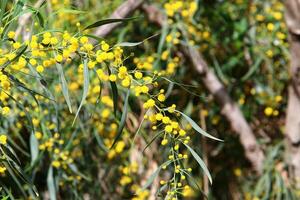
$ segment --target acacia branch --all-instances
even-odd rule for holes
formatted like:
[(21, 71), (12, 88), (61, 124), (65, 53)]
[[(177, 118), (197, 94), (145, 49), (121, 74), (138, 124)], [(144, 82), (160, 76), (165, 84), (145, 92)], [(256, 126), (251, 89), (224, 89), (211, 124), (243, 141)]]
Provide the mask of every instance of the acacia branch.
[[(232, 128), (239, 136), (240, 141), (245, 151), (245, 154), (247, 158), (251, 163), (255, 171), (260, 174), (263, 168), (264, 153), (258, 144), (255, 136), (250, 126), (244, 117), (239, 107), (231, 98), (223, 85), (212, 70), (210, 70), (206, 62), (203, 58), (201, 54), (194, 48), (189, 46), (188, 47), (182, 46), (181, 50), (187, 58), (189, 58), (193, 67), (198, 73), (205, 86), (214, 97), (217, 102), (218, 102), (222, 109), (222, 114), (226, 117), (230, 124)], [(162, 26), (166, 23), (166, 17), (159, 9), (152, 5), (141, 4), (144, 2), (141, 0), (127, 0), (112, 14), (111, 18), (120, 17), (124, 18), (128, 16), (142, 5), (142, 10), (143, 9), (147, 15), (150, 21)], [(110, 24), (105, 26), (99, 27), (95, 33), (97, 36), (101, 36), (103, 37), (109, 34), (119, 24)]]
[[(205, 86), (208, 90), (214, 97), (214, 98), (221, 107), (222, 109), (222, 114), (226, 117), (230, 124), (232, 129), (236, 132), (239, 136), (240, 141), (244, 149), (246, 157), (251, 163), (255, 171), (260, 174), (262, 172), (263, 166), (264, 155), (262, 150), (258, 144), (255, 136), (250, 126), (244, 117), (239, 107), (231, 98), (223, 85), (212, 70), (210, 70), (207, 63), (203, 58), (199, 51), (193, 47), (189, 46), (181, 46), (180, 49), (188, 59), (189, 58), (194, 69), (199, 74), (201, 79)], [(147, 13), (149, 20), (159, 25), (159, 26), (163, 26), (166, 21), (166, 17), (159, 9), (152, 5), (146, 5), (144, 4), (142, 8)]]

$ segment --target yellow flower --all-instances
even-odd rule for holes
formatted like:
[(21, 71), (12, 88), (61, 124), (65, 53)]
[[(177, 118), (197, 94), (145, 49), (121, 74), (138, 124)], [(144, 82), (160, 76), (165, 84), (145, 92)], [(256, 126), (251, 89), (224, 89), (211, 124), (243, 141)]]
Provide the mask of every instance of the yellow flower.
[(242, 172), (240, 168), (236, 168), (235, 170), (234, 168), (234, 172), (235, 176), (240, 177), (242, 174)]
[(166, 125), (168, 126), (165, 126), (165, 130), (167, 133), (171, 133), (173, 129), (174, 128), (170, 125)]
[(115, 74), (111, 74), (109, 77), (109, 80), (113, 82), (115, 82), (117, 80), (117, 76)]
[(129, 87), (131, 82), (130, 78), (125, 78), (121, 83), (123, 87)]
[(8, 115), (10, 112), (10, 108), (6, 106), (2, 108), (2, 114), (4, 115)]
[(0, 135), (0, 144), (5, 145), (7, 144), (7, 136), (5, 135)]
[(15, 32), (13, 31), (9, 31), (7, 35), (9, 37), (7, 38), (13, 39), (15, 36)]
[(4, 167), (0, 166), (0, 174), (4, 174), (6, 170), (6, 167)]
[(281, 12), (275, 12), (274, 11), (273, 16), (276, 20), (278, 20), (282, 19), (282, 15), (283, 16)]
[(278, 95), (276, 96), (275, 97), (275, 101), (278, 102), (278, 103), (282, 101), (282, 96)]
[(14, 50), (15, 49), (19, 49), (21, 46), (22, 45), (18, 42), (15, 42), (13, 45)]
[(269, 23), (267, 24), (267, 28), (269, 31), (273, 31), (275, 29), (275, 25), (273, 23)]
[(265, 115), (267, 116), (271, 116), (273, 112), (273, 108), (269, 107), (266, 107), (264, 111)]
[(108, 51), (109, 50), (109, 46), (106, 42), (102, 41), (101, 44), (101, 49), (104, 51)]
[(158, 100), (161, 102), (165, 101), (165, 95), (163, 94), (159, 94), (158, 96)]
[(42, 137), (42, 133), (38, 131), (36, 133), (35, 131), (35, 136), (37, 139), (41, 139)]
[(36, 71), (40, 73), (44, 72), (44, 67), (42, 65), (38, 65), (36, 68)]
[(125, 145), (124, 141), (119, 141), (116, 145), (115, 149), (116, 153), (120, 153), (124, 150), (125, 146)]
[(135, 72), (134, 77), (137, 79), (141, 79), (143, 76), (144, 75), (140, 72)]
[(61, 165), (61, 163), (57, 160), (53, 161), (52, 162), (52, 166), (56, 168), (59, 168)]
[(161, 146), (162, 144), (163, 146), (167, 144), (168, 142), (168, 140), (167, 139), (163, 139), (161, 142)]

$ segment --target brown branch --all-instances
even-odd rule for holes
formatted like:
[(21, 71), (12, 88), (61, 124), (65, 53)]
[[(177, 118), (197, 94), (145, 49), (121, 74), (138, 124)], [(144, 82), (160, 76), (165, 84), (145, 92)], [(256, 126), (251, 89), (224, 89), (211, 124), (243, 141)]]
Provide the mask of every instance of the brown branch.
[[(208, 65), (199, 52), (193, 47), (187, 46), (181, 46), (181, 51), (184, 52), (185, 56), (190, 59), (192, 65), (195, 70), (199, 74), (201, 79), (205, 86), (214, 97), (217, 102), (218, 102), (222, 109), (222, 113), (227, 119), (229, 121), (232, 128), (239, 136), (240, 141), (244, 148), (247, 159), (250, 161), (254, 169), (257, 173), (261, 173), (263, 168), (263, 164), (264, 156), (263, 152), (257, 142), (254, 134), (250, 126), (247, 122), (238, 106), (231, 98), (223, 85), (212, 70), (209, 69)], [(151, 5), (146, 5), (144, 4), (142, 8), (148, 15), (149, 20), (161, 26), (165, 23), (166, 17), (155, 6)]]
[(289, 40), (291, 57), (290, 64), (290, 70), (289, 68), (291, 78), (288, 90), (288, 101), (286, 123), (286, 136), (287, 152), (286, 157), (289, 164), (289, 169), (290, 175), (296, 182), (296, 187), (300, 188), (300, 128), (300, 120), (299, 116), (300, 110), (300, 96), (299, 98), (300, 90), (300, 2), (297, 0), (286, 0), (285, 3), (286, 11), (285, 13), (287, 26), (289, 31)]
[[(110, 17), (111, 19), (118, 18), (125, 18), (127, 17), (133, 12), (141, 6), (144, 0), (127, 0), (116, 9)], [(94, 33), (96, 35), (100, 37), (104, 37), (106, 36), (114, 30), (120, 23), (114, 23), (110, 24), (104, 25), (98, 28)]]

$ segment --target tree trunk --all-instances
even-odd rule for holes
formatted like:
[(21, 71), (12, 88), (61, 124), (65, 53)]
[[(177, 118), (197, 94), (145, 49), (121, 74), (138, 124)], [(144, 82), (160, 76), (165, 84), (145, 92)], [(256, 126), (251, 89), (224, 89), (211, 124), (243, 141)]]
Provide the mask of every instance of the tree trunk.
[(288, 102), (286, 124), (286, 129), (287, 159), (289, 166), (290, 177), (294, 177), (297, 182), (297, 185), (300, 186), (300, 136), (300, 115), (299, 117), (300, 109), (300, 59), (300, 0), (285, 0), (286, 12), (286, 20), (288, 28), (289, 34), (290, 51), (291, 55), (290, 62), (290, 68), (289, 70), (291, 79), (288, 90)]

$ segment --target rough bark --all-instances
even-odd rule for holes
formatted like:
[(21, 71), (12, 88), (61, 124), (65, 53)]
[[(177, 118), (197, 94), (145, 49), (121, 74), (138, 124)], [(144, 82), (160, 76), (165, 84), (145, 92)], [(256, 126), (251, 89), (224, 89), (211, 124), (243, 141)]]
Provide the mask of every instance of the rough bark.
[(287, 154), (287, 159), (289, 166), (290, 177), (294, 177), (297, 182), (297, 185), (300, 186), (300, 119), (299, 115), (300, 111), (300, 51), (300, 0), (285, 0), (286, 12), (286, 20), (288, 28), (289, 33), (290, 53), (291, 54), (290, 61), (290, 66), (289, 71), (291, 79), (288, 90), (288, 101), (286, 123), (286, 134)]
[[(232, 128), (239, 136), (240, 141), (245, 151), (245, 155), (252, 165), (254, 170), (259, 174), (262, 172), (263, 167), (264, 155), (262, 150), (256, 140), (256, 138), (250, 126), (244, 117), (239, 107), (231, 98), (223, 85), (212, 70), (209, 69), (208, 65), (199, 52), (195, 48), (182, 46), (181, 50), (190, 60), (193, 67), (198, 73), (203, 83), (208, 90), (214, 97), (214, 98), (222, 108), (222, 114), (226, 117), (230, 124)], [(148, 15), (149, 20), (161, 26), (166, 22), (165, 17), (155, 6), (151, 5), (145, 5), (141, 6)]]

